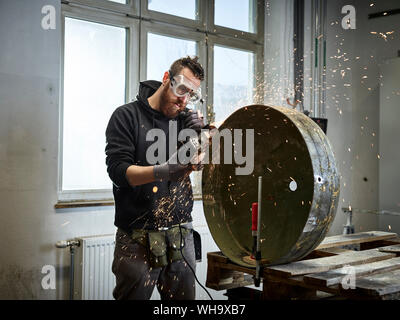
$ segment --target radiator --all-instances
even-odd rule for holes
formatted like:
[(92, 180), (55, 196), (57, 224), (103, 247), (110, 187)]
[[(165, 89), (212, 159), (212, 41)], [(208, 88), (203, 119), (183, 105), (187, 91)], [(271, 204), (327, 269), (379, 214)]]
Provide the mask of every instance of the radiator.
[(111, 270), (112, 263), (115, 244), (115, 234), (109, 234), (103, 235), (75, 238), (80, 242), (80, 246), (75, 248), (74, 271), (74, 291), (73, 296), (74, 300), (113, 300), (112, 292), (115, 286), (115, 277)]

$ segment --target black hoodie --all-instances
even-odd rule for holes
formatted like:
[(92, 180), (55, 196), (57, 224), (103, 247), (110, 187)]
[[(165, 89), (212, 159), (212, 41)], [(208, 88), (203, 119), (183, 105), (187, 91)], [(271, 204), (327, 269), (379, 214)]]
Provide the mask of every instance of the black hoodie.
[(191, 213), (193, 205), (192, 187), (189, 176), (177, 182), (158, 181), (134, 187), (130, 186), (126, 178), (126, 170), (131, 165), (145, 166), (152, 165), (147, 162), (146, 157), (147, 148), (155, 142), (146, 140), (146, 134), (150, 129), (159, 128), (166, 134), (167, 145), (166, 147), (167, 159), (170, 157), (168, 143), (169, 121), (177, 121), (178, 135), (180, 130), (184, 129), (182, 120), (179, 116), (174, 119), (169, 119), (162, 113), (150, 107), (147, 98), (154, 94), (161, 84), (157, 81), (146, 81), (140, 83), (139, 93), (137, 97), (137, 101), (126, 104), (117, 108), (113, 113), (109, 121), (106, 131), (106, 163), (108, 173), (113, 183), (113, 191), (115, 203), (115, 226), (129, 233), (134, 229), (144, 229), (153, 230), (158, 228), (171, 226), (179, 223), (192, 221)]

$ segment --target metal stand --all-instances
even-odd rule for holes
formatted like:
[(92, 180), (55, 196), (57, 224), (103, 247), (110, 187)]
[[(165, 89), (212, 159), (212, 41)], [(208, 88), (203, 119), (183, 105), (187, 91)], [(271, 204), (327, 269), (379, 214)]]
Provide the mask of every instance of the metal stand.
[(260, 275), (262, 267), (261, 264), (261, 257), (260, 240), (261, 218), (261, 208), (262, 202), (261, 204), (262, 194), (262, 176), (258, 176), (258, 204), (257, 225), (257, 233), (256, 254), (256, 274), (254, 279), (254, 283), (256, 287), (260, 287)]
[[(343, 235), (354, 234), (355, 232), (354, 226), (352, 222), (352, 217), (353, 211), (352, 207), (348, 206), (350, 207), (342, 208), (342, 210), (346, 215), (347, 213), (347, 220), (346, 225), (344, 225)], [(346, 245), (348, 246), (343, 246), (344, 249), (351, 250), (359, 251), (360, 250), (360, 246), (358, 245)]]
[(352, 214), (353, 212), (351, 207), (347, 207), (349, 208), (342, 208), (343, 211), (346, 215), (347, 213), (347, 222), (345, 226), (344, 227), (343, 234), (353, 234), (354, 232), (354, 226), (352, 223)]

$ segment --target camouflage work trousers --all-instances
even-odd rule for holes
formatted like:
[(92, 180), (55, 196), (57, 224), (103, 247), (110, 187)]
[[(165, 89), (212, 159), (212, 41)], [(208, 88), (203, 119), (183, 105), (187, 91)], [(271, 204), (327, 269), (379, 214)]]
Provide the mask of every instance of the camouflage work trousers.
[[(118, 228), (117, 232), (112, 270), (116, 277), (116, 286), (113, 291), (114, 298), (118, 300), (149, 300), (156, 286), (162, 300), (195, 300), (195, 277), (185, 260), (181, 260), (170, 262), (165, 266), (161, 267), (152, 267), (151, 262), (149, 248), (134, 239), (127, 233)], [(190, 232), (186, 232), (184, 240), (185, 244), (182, 250), (184, 257), (195, 272), (195, 255), (193, 237), (193, 231), (190, 223), (188, 228)]]

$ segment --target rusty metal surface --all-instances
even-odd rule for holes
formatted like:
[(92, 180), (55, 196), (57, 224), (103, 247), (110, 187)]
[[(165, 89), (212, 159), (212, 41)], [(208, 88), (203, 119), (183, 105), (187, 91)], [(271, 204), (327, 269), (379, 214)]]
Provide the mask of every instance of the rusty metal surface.
[[(339, 176), (331, 146), (327, 138), (318, 125), (305, 115), (295, 110), (282, 107), (272, 107), (261, 105), (252, 105), (240, 109), (229, 116), (219, 128), (220, 131), (226, 128), (233, 129), (254, 129), (254, 172), (250, 175), (235, 175), (236, 164), (213, 164), (205, 165), (202, 176), (202, 187), (204, 211), (211, 234), (222, 252), (232, 261), (243, 266), (254, 267), (245, 258), (251, 254), (252, 245), (251, 228), (251, 203), (257, 201), (257, 178), (262, 174), (263, 180), (262, 197), (261, 244), (262, 259), (266, 259), (269, 265), (285, 263), (300, 259), (312, 251), (324, 238), (335, 216), (339, 193)], [(288, 187), (292, 180), (296, 182), (298, 188), (293, 191)], [(224, 149), (224, 143), (222, 138), (220, 148)], [(223, 152), (221, 152), (221, 163), (223, 163)]]

